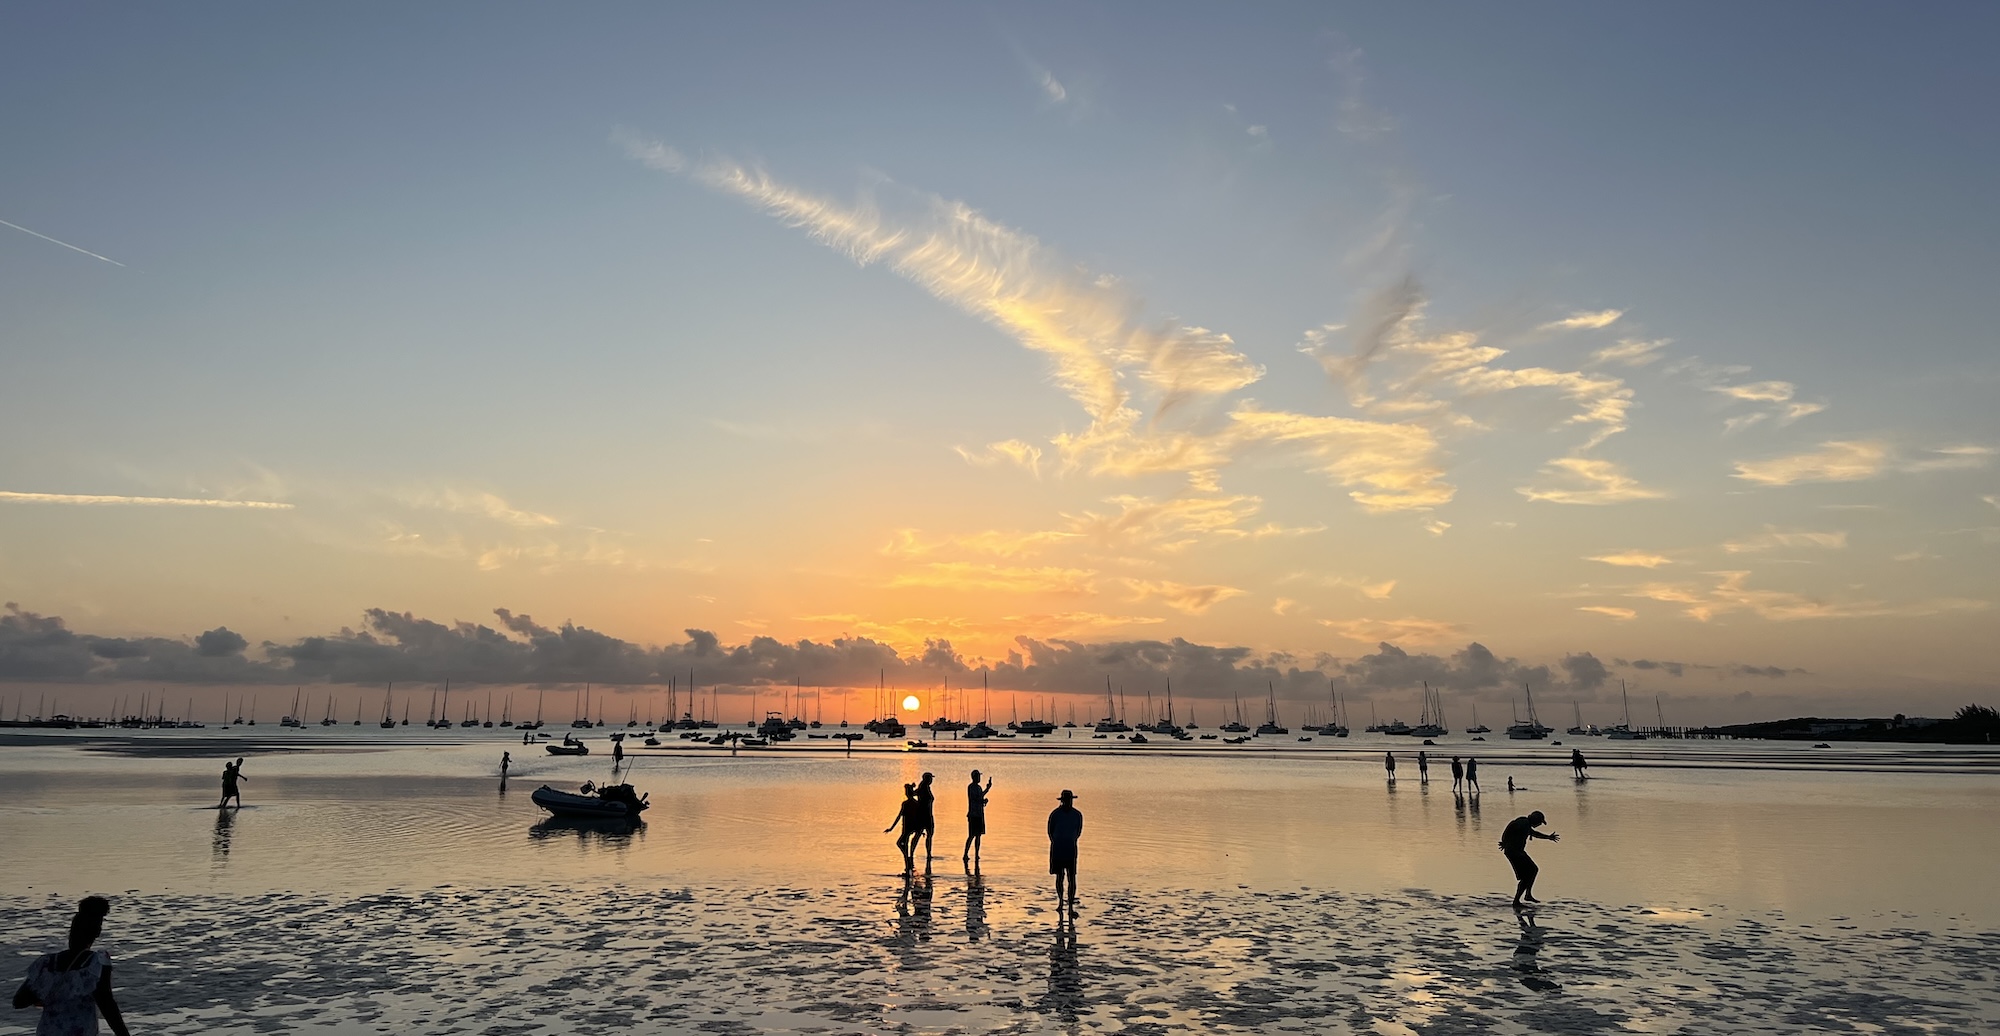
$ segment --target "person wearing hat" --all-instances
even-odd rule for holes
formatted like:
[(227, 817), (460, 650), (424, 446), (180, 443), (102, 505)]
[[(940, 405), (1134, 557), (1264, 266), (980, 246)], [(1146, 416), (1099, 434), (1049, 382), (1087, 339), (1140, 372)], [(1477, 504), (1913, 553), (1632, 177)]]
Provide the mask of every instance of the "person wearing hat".
[(986, 829), (985, 810), (993, 783), (991, 777), (987, 778), (983, 788), (980, 783), (981, 771), (975, 769), (970, 772), (970, 782), (967, 788), (968, 797), (967, 828), (968, 833), (961, 861), (976, 864), (979, 850)]
[(1050, 873), (1054, 875), (1059, 908), (1065, 901), (1073, 911), (1077, 904), (1077, 875), (1078, 843), (1083, 830), (1083, 814), (1072, 805), (1076, 796), (1073, 791), (1065, 789), (1059, 794), (1060, 804), (1048, 817), (1047, 828), (1050, 844)]
[(1537, 810), (1525, 816), (1518, 817), (1507, 825), (1499, 842), (1499, 846), (1510, 864), (1517, 879), (1517, 886), (1512, 903), (1518, 909), (1524, 900), (1531, 903), (1540, 901), (1531, 893), (1539, 871), (1539, 866), (1526, 854), (1526, 846), (1530, 839), (1560, 840), (1557, 833), (1545, 833), (1535, 830), (1546, 822), (1544, 814)]
[(915, 791), (915, 796), (918, 804), (917, 827), (911, 838), (911, 849), (914, 854), (915, 840), (920, 836), (923, 840), (927, 869), (932, 858), (932, 844), (936, 829), (935, 794), (933, 789), (934, 773), (924, 771)]

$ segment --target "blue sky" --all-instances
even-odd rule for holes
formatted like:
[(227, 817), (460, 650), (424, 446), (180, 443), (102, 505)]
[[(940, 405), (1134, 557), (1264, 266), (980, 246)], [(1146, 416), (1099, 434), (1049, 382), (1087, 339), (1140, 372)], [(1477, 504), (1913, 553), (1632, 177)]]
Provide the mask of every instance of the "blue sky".
[[(121, 263), (121, 267), (0, 226), (1, 358), (0, 507), (0, 589), (23, 607), (100, 633), (182, 636), (225, 624), (258, 643), (354, 625), (370, 606), (480, 622), (495, 606), (565, 617), (640, 643), (677, 643), (686, 627), (790, 639), (859, 633), (911, 650), (948, 638), (970, 663), (1001, 658), (1019, 636), (1111, 643), (1166, 637), (1291, 655), (1331, 672), (1388, 644), (1446, 655), (1475, 640), (1523, 661), (1675, 659), (1787, 671), (1754, 684), (1683, 679), (1666, 690), (1716, 704), (1743, 693), (1937, 706), (1991, 689), (1983, 659), (2000, 526), (1991, 399), (2000, 371), (1984, 309), (2000, 239), (1992, 9), (1965, 3), (1908, 14), (1872, 5), (1074, 7), (454, 5), (305, 9), (209, 4), (170, 10), (28, 3), (0, 14), (16, 53), (0, 71), (0, 218)], [(1084, 303), (1112, 327), (1256, 376), (1161, 396), (1159, 355), (1114, 363), (1139, 420), (1120, 440), (1061, 464), (1056, 440), (1090, 428), (1086, 408), (1020, 324)], [(1010, 318), (962, 286), (945, 291), (889, 258), (860, 264), (812, 213), (872, 214), (876, 246), (981, 216), (951, 244), (999, 265)], [(1379, 355), (1351, 363), (1358, 328), (1404, 285), (1419, 298)], [(1172, 433), (1224, 459), (1122, 472), (1112, 460)], [(1310, 439), (1242, 431), (1244, 405), (1313, 422)], [(287, 509), (74, 502), (76, 495), (281, 502)], [(1428, 489), (1387, 503), (1357, 498), (1420, 468)], [(1395, 463), (1363, 456), (1362, 435), (1405, 435)]]

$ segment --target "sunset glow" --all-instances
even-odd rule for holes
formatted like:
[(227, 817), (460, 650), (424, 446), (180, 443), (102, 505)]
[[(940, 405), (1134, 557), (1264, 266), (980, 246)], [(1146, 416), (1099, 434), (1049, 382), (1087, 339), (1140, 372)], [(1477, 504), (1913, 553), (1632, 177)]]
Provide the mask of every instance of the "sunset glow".
[(905, 712), (915, 712), (921, 708), (921, 703), (918, 697), (911, 695), (905, 697), (902, 702), (902, 707)]

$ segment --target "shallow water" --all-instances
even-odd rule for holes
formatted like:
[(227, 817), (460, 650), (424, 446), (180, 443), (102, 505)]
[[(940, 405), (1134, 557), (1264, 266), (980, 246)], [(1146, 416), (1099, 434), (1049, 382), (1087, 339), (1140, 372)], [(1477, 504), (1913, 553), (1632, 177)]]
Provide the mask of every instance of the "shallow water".
[[(652, 797), (646, 824), (632, 831), (549, 825), (526, 793), (610, 775), (608, 757), (554, 758), (498, 734), (403, 742), (400, 731), (336, 746), (328, 736), (20, 738), (1, 750), (0, 872), (8, 951), (23, 954), (59, 938), (70, 902), (88, 891), (118, 896), (108, 935), (130, 1010), (152, 1031), (582, 1032), (636, 1025), (643, 1031), (951, 1031), (1298, 1029), (1317, 1031), (1984, 1031), (1999, 1022), (2000, 899), (1986, 885), (2000, 842), (2000, 756), (1980, 750), (1864, 746), (1831, 754), (1795, 745), (1585, 742), (1593, 778), (1571, 780), (1566, 747), (1481, 745), (1483, 795), (1453, 796), (1445, 758), (1422, 784), (1404, 738), (1398, 784), (1385, 783), (1378, 743), (1168, 754), (1146, 746), (938, 746), (931, 751), (720, 751), (703, 746), (631, 751), (625, 778)], [(1048, 908), (1044, 817), (1062, 787), (1081, 793), (1085, 913), (1069, 935)], [(901, 782), (938, 773), (940, 830), (934, 876), (905, 888), (889, 834)], [(1540, 808), (1563, 841), (1535, 843), (1546, 905), (1527, 929), (1505, 908), (1512, 881), (1494, 843), (1507, 819)], [(965, 772), (975, 766), (997, 779), (978, 883), (959, 866)], [(214, 811), (222, 760), (248, 755), (243, 811)], [(504, 790), (497, 776), (501, 750), (517, 760)]]

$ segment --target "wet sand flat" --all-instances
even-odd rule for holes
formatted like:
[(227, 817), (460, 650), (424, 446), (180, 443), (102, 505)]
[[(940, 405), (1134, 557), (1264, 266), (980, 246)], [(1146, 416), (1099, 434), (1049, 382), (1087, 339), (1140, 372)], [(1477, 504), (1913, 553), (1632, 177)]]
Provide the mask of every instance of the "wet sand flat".
[[(162, 1033), (866, 1033), (1191, 1032), (1514, 1033), (1989, 1032), (2000, 1023), (2000, 933), (1804, 924), (1770, 916), (1667, 915), (1637, 907), (1560, 902), (1519, 918), (1497, 897), (1146, 889), (1090, 893), (1074, 927), (1060, 922), (1044, 889), (953, 874), (909, 883), (891, 878), (833, 888), (640, 889), (616, 884), (464, 889), (339, 896), (276, 893), (246, 896), (146, 894), (119, 897), (110, 948), (135, 1030)], [(56, 928), (70, 906), (65, 899), (0, 898), (8, 955), (23, 968), (30, 950), (18, 933)], [(0, 1032), (30, 1032), (31, 1013), (0, 1020)]]

